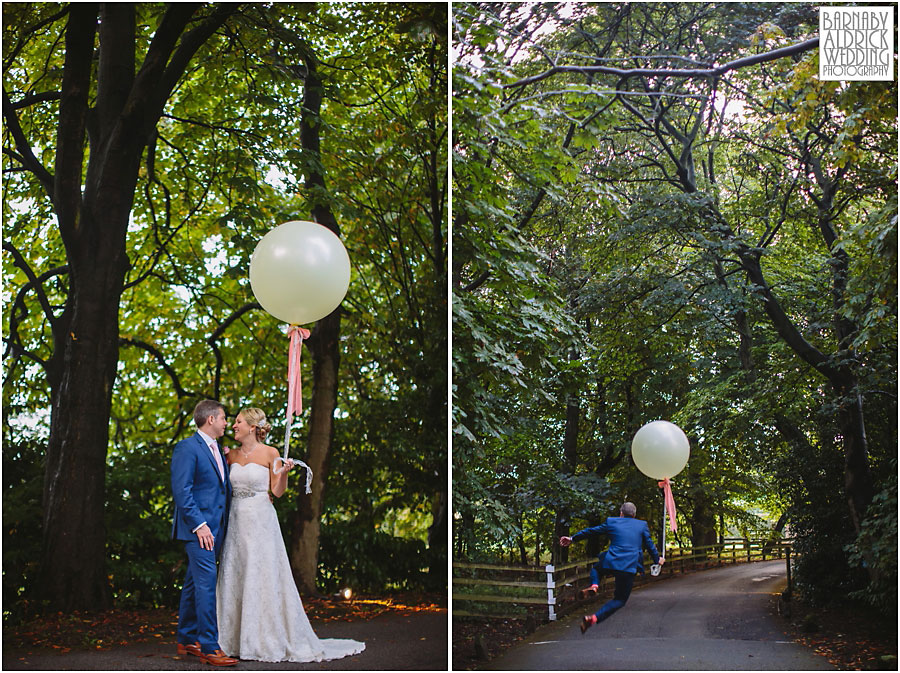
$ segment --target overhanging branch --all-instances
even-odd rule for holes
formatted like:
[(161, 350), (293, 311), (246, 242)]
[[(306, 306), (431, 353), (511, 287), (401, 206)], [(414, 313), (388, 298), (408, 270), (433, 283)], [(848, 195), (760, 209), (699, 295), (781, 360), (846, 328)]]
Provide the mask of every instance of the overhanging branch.
[(217, 341), (231, 324), (247, 312), (254, 309), (262, 309), (261, 305), (255, 301), (244, 305), (236, 311), (218, 326), (211, 336), (207, 338), (207, 342), (212, 349), (216, 360), (216, 366), (214, 382), (214, 399), (219, 399), (221, 380), (221, 372), (223, 364), (223, 358), (217, 344)]
[(803, 42), (760, 54), (744, 57), (713, 68), (692, 69), (640, 68), (625, 69), (599, 65), (591, 66), (555, 66), (542, 73), (504, 85), (504, 88), (516, 88), (535, 83), (559, 73), (568, 72), (587, 74), (611, 74), (625, 79), (633, 77), (656, 77), (701, 78), (718, 77), (730, 71), (798, 54), (819, 47), (819, 37)]
[(48, 196), (53, 197), (53, 191), (54, 177), (41, 163), (34, 154), (22, 128), (15, 110), (15, 106), (11, 101), (5, 87), (3, 93), (3, 116), (7, 127), (15, 143), (18, 154), (14, 154), (10, 149), (4, 152), (20, 161), (23, 167), (31, 172), (37, 177)]
[(11, 242), (3, 241), (2, 248), (13, 256), (13, 263), (25, 273), (29, 281), (20, 290), (14, 303), (14, 309), (22, 303), (25, 292), (34, 286), (43, 311), (49, 323), (53, 325), (56, 319), (48, 298), (43, 288), (43, 281), (55, 275), (68, 271), (68, 266), (58, 267), (45, 272), (38, 278), (19, 250)]
[(169, 365), (161, 351), (154, 346), (146, 342), (129, 337), (120, 337), (120, 344), (126, 346), (133, 346), (141, 349), (152, 355), (157, 362), (163, 369), (169, 377), (172, 382), (178, 397), (198, 397), (198, 395), (184, 389), (181, 384), (180, 379), (174, 369)]

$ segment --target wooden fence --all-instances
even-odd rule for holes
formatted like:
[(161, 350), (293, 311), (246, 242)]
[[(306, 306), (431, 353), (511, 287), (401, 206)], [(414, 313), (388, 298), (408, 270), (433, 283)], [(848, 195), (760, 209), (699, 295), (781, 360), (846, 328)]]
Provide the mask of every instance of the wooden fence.
[[(552, 621), (574, 609), (582, 602), (578, 598), (579, 590), (589, 585), (590, 567), (596, 563), (596, 558), (587, 558), (561, 565), (531, 566), (500, 565), (453, 562), (453, 617), (519, 618)], [(687, 549), (667, 549), (665, 563), (660, 574), (662, 578), (728, 564), (762, 561), (785, 558), (790, 579), (791, 540), (763, 540), (727, 539), (719, 544)], [(645, 553), (644, 563), (647, 574), (636, 578), (635, 587), (649, 580), (649, 566), (652, 561)], [(612, 592), (613, 577), (606, 575), (601, 582), (600, 594)]]

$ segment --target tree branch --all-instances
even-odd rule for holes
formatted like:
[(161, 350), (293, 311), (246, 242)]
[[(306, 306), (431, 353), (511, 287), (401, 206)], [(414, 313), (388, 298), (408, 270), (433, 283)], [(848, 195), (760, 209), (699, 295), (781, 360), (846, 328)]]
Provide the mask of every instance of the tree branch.
[(730, 71), (798, 54), (819, 46), (819, 37), (807, 41), (760, 54), (740, 58), (717, 67), (701, 69), (676, 69), (656, 68), (646, 69), (642, 68), (624, 69), (598, 65), (592, 66), (556, 66), (542, 73), (504, 85), (504, 88), (514, 88), (533, 84), (558, 73), (569, 72), (585, 74), (606, 74), (615, 75), (625, 79), (633, 77), (662, 77), (701, 78), (718, 77)]
[(236, 311), (218, 326), (214, 332), (207, 338), (207, 342), (212, 349), (216, 360), (216, 366), (214, 382), (214, 400), (219, 398), (221, 379), (221, 371), (223, 364), (223, 358), (216, 342), (222, 335), (229, 326), (247, 312), (254, 309), (262, 309), (261, 305), (255, 301), (244, 305)]
[(13, 305), (14, 309), (20, 302), (25, 292), (32, 287), (34, 287), (43, 311), (51, 326), (55, 323), (56, 319), (48, 298), (43, 288), (43, 281), (52, 276), (68, 270), (68, 266), (58, 267), (45, 272), (38, 278), (19, 250), (11, 242), (5, 241), (2, 244), (2, 249), (10, 253), (13, 257), (15, 266), (21, 269), (29, 280), (20, 290)]
[(25, 169), (30, 171), (37, 177), (48, 196), (52, 199), (53, 191), (54, 177), (41, 163), (34, 154), (21, 126), (13, 105), (4, 86), (3, 93), (3, 116), (6, 122), (6, 126), (14, 140), (18, 154), (4, 148), (4, 152), (19, 161)]
[[(156, 93), (156, 98), (153, 102), (156, 111), (153, 116), (154, 120), (161, 114), (165, 103), (193, 57), (197, 51), (230, 16), (237, 12), (241, 5), (237, 3), (223, 3), (216, 6), (214, 12), (195, 28), (183, 36), (177, 48), (162, 73), (159, 89)], [(198, 5), (193, 5), (189, 11), (189, 16), (193, 14)], [(170, 7), (176, 8), (177, 4)]]
[(19, 40), (3, 64), (3, 73), (7, 72), (23, 47), (28, 39), (44, 26), (54, 22), (67, 14), (70, 10), (70, 5), (65, 5), (60, 11), (40, 21), (34, 25), (21, 30)]
[[(32, 360), (43, 368), (46, 369), (48, 365), (47, 361), (42, 359), (34, 353), (28, 350), (18, 343), (13, 341), (10, 337), (5, 337), (4, 340), (8, 347), (7, 352), (4, 356), (4, 359), (10, 355), (9, 351), (11, 350), (15, 351), (14, 357), (18, 360), (19, 357), (23, 356)], [(4, 381), (4, 386), (5, 386), (12, 374), (15, 364), (15, 362), (9, 369), (10, 374)]]
[(491, 270), (486, 270), (481, 273), (477, 278), (472, 281), (461, 290), (464, 292), (471, 292), (480, 287), (483, 283), (487, 281), (491, 274)]
[(798, 356), (831, 381), (837, 380), (839, 374), (826, 355), (807, 341), (781, 305), (764, 276), (760, 262), (761, 250), (751, 248), (737, 238), (720, 213), (713, 208), (712, 218), (716, 223), (716, 228), (728, 238), (738, 242), (738, 255), (749, 279), (761, 293), (765, 310), (776, 331), (784, 341)]
[(119, 341), (121, 345), (137, 347), (151, 354), (157, 362), (164, 370), (171, 380), (179, 398), (184, 397), (198, 397), (198, 394), (185, 390), (181, 385), (179, 377), (172, 367), (169, 365), (161, 351), (154, 346), (146, 342), (129, 337), (120, 337)]
[(224, 126), (220, 124), (213, 124), (199, 120), (191, 119), (169, 114), (163, 114), (162, 117), (180, 122), (185, 124), (189, 124), (215, 131), (222, 131), (230, 135), (243, 136), (247, 136), (257, 141), (261, 141), (265, 140), (264, 136), (247, 129), (241, 129), (232, 127)]
[[(106, 130), (107, 135), (114, 133), (116, 122), (128, 97), (135, 75), (135, 6), (131, 3), (102, 3), (99, 29), (100, 37), (99, 63), (97, 69), (96, 128)], [(99, 139), (105, 143), (107, 137)]]
[(98, 9), (95, 4), (75, 3), (71, 7), (65, 33), (65, 60), (63, 73), (56, 146), (56, 172), (51, 193), (64, 243), (69, 250), (78, 226), (78, 215), (81, 203), (83, 165), (93, 51)]
[(33, 94), (27, 95), (20, 100), (12, 104), (12, 108), (16, 110), (25, 108), (40, 102), (44, 102), (57, 101), (61, 99), (61, 93), (58, 91), (51, 91), (38, 94)]

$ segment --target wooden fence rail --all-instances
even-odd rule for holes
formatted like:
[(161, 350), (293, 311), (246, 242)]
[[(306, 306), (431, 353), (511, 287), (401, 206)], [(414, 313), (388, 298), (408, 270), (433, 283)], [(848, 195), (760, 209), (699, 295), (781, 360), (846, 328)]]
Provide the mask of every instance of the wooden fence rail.
[[(552, 621), (576, 608), (581, 602), (578, 598), (578, 591), (588, 585), (591, 567), (596, 563), (596, 558), (587, 558), (557, 566), (524, 566), (453, 562), (453, 617), (530, 618), (540, 621)], [(719, 544), (687, 549), (668, 548), (660, 577), (669, 576), (723, 565), (786, 558), (790, 577), (791, 540), (768, 540), (726, 539)], [(613, 578), (605, 575), (600, 586), (601, 593), (612, 587)], [(636, 579), (635, 586), (649, 580), (649, 573)], [(647, 569), (652, 561), (645, 552), (644, 564)]]

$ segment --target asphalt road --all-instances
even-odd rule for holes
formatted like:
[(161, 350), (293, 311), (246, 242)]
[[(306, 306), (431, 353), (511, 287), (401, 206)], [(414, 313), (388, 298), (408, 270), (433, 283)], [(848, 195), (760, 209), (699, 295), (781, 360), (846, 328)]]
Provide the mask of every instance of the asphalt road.
[(195, 671), (230, 670), (235, 672), (253, 670), (448, 670), (448, 619), (446, 609), (439, 612), (424, 612), (409, 614), (387, 613), (368, 620), (351, 622), (339, 621), (321, 623), (314, 621), (313, 626), (319, 638), (351, 638), (364, 641), (367, 648), (358, 655), (328, 662), (303, 664), (242, 661), (234, 668), (215, 669), (192, 656), (176, 657), (174, 639), (170, 642), (145, 643), (94, 651), (73, 651), (65, 654), (3, 650), (2, 662), (3, 670), (174, 670)]
[(529, 638), (486, 665), (487, 669), (504, 670), (835, 670), (826, 659), (791, 641), (781, 630), (778, 617), (770, 613), (773, 594), (780, 593), (786, 585), (784, 560), (722, 567), (671, 579), (655, 580), (635, 589), (626, 605), (606, 621), (591, 628), (582, 636), (579, 627), (582, 615), (599, 607), (605, 599), (601, 599), (553, 624), (541, 628)]

